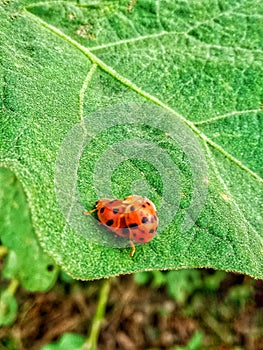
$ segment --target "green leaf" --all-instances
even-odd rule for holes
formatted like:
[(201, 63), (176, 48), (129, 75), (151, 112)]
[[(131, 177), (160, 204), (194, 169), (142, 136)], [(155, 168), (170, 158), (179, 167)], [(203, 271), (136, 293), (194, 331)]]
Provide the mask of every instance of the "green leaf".
[(201, 332), (197, 331), (193, 334), (193, 335), (188, 344), (184, 347), (176, 347), (175, 350), (199, 350), (201, 348), (202, 344), (203, 336)]
[(41, 348), (41, 350), (81, 350), (83, 345), (85, 341), (84, 337), (80, 335), (72, 333), (66, 333), (61, 336), (61, 337), (57, 342), (48, 344)]
[[(167, 1), (139, 0), (130, 14), (127, 10), (128, 1), (83, 2), (4, 2), (0, 8), (1, 76), (1, 108), (0, 164), (14, 172), (26, 192), (35, 230), (41, 245), (66, 272), (75, 278), (90, 279), (151, 269), (178, 269), (184, 267), (209, 267), (248, 274), (259, 278), (263, 278), (262, 199), (262, 113), (261, 109), (263, 80), (262, 68), (263, 4), (260, 0), (224, 1)], [(117, 198), (123, 198), (132, 193), (146, 195), (156, 204), (160, 219), (159, 233), (151, 243), (137, 246), (135, 256), (130, 259), (128, 250), (112, 236), (108, 242), (102, 232), (87, 216), (83, 218), (82, 209), (90, 210), (98, 199), (109, 191)], [(129, 147), (134, 149), (136, 158), (123, 156)]]
[(48, 289), (53, 285), (56, 280), (57, 273), (57, 269), (54, 265), (54, 262), (44, 253), (40, 247), (33, 231), (29, 212), (24, 192), (20, 184), (12, 173), (6, 169), (0, 169), (0, 208), (1, 206), (0, 220), (1, 224), (0, 229), (0, 235), (1, 241), (8, 249), (8, 253), (5, 262), (3, 273), (3, 277), (10, 279), (14, 277), (18, 278), (23, 287), (30, 291), (43, 291)]
[(170, 271), (167, 275), (167, 288), (169, 295), (173, 297), (177, 302), (181, 303), (185, 303), (185, 302), (189, 295), (191, 295), (194, 291), (202, 286), (202, 282), (200, 276), (200, 271), (192, 270), (183, 270), (179, 271)]

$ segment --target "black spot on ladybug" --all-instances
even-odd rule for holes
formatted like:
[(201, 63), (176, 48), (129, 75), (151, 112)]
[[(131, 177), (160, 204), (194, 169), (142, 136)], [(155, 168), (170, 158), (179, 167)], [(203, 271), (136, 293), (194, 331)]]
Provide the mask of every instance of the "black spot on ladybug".
[(156, 230), (153, 229), (149, 230), (149, 234), (150, 232), (151, 234), (155, 232), (155, 231)]
[(106, 224), (108, 226), (110, 226), (115, 222), (111, 219), (107, 221)]
[(113, 211), (114, 214), (116, 214), (120, 211), (119, 210), (118, 208), (114, 208)]
[(137, 227), (139, 226), (135, 223), (132, 223), (127, 226), (131, 228)]
[(141, 235), (143, 235), (147, 234), (148, 231), (142, 228), (139, 228), (139, 231)]
[(146, 208), (146, 205), (144, 204), (141, 206), (144, 208)]
[(147, 223), (148, 222), (148, 218), (147, 217), (143, 217), (142, 219), (142, 223)]
[(139, 240), (143, 242), (144, 241), (146, 240), (142, 237), (140, 237)]
[(135, 211), (135, 207), (133, 206), (131, 206), (130, 209), (132, 212)]
[(145, 203), (149, 206), (151, 206), (151, 205), (148, 201)]
[(100, 210), (100, 213), (103, 213), (105, 209), (103, 206)]

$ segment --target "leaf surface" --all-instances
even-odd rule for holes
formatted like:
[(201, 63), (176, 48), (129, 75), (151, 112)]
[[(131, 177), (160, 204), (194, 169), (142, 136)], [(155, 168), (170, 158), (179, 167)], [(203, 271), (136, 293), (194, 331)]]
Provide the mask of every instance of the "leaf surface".
[(20, 183), (15, 177), (13, 173), (6, 169), (0, 168), (0, 205), (1, 209), (0, 222), (1, 222), (0, 233), (1, 242), (8, 248), (8, 252), (3, 271), (3, 277), (8, 279), (17, 278), (25, 289), (29, 291), (44, 291), (50, 288), (55, 283), (57, 275), (57, 269), (52, 259), (44, 253), (38, 243), (37, 238), (33, 230), (25, 195)]
[[(91, 279), (150, 269), (176, 269), (188, 267), (209, 267), (248, 274), (259, 278), (263, 278), (262, 187), (262, 113), (261, 109), (263, 78), (262, 70), (263, 4), (259, 1), (176, 1), (168, 0), (160, 2), (139, 0), (130, 14), (127, 10), (128, 1), (88, 2), (12, 2), (1, 4), (0, 38), (2, 51), (1, 84), (1, 165), (10, 168), (20, 180), (27, 194), (35, 230), (42, 248), (74, 278)], [(114, 118), (105, 117), (108, 127), (95, 136), (81, 156), (79, 168), (72, 179), (65, 179), (65, 196), (69, 196), (67, 183), (75, 180), (84, 206), (90, 210), (98, 198), (94, 182), (94, 172), (106, 149), (122, 141), (128, 143), (132, 137), (148, 146), (150, 142), (168, 154), (178, 169), (179, 182), (171, 182), (168, 187), (177, 193), (178, 208), (173, 219), (152, 242), (137, 247), (134, 258), (130, 259), (128, 249), (117, 249), (93, 241), (91, 232), (84, 237), (69, 226), (57, 201), (54, 185), (57, 157), (68, 132), (85, 121), (87, 136), (95, 129), (97, 110), (109, 110), (124, 103), (141, 103), (158, 107), (167, 114), (167, 119), (160, 119), (162, 126), (130, 125), (127, 120), (121, 125), (109, 126)], [(165, 179), (148, 160), (130, 159), (117, 166), (111, 174), (111, 187), (115, 198), (123, 198), (133, 192), (133, 188), (144, 190), (160, 209)], [(195, 166), (168, 131), (173, 125), (186, 128), (199, 142), (208, 167), (208, 176), (202, 180), (208, 185), (206, 199), (194, 224), (186, 231), (181, 229), (196, 186), (190, 171), (198, 166), (199, 158)], [(148, 152), (155, 158), (157, 154), (153, 146)], [(116, 151), (116, 158), (121, 157), (121, 151)], [(102, 173), (107, 167), (102, 161)], [(167, 215), (171, 212), (167, 203)], [(117, 117), (121, 116), (117, 107)]]

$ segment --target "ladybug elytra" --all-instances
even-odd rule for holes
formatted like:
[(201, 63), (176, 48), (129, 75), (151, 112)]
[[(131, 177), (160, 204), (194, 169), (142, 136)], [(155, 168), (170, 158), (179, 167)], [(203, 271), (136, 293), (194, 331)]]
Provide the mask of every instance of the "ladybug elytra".
[(130, 255), (132, 257), (135, 251), (135, 247), (134, 242), (142, 244), (146, 243), (152, 240), (157, 230), (158, 224), (158, 217), (154, 203), (147, 198), (136, 195), (130, 195), (123, 200), (115, 199), (110, 199), (104, 198), (97, 201), (95, 209), (82, 214), (89, 215), (96, 211), (100, 222), (112, 232), (118, 236), (128, 238), (132, 248)]

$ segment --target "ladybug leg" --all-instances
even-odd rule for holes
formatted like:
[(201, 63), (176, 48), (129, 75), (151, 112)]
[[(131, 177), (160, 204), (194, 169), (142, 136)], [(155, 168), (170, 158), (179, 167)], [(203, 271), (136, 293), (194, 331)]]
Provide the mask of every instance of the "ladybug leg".
[(130, 253), (130, 257), (133, 257), (136, 249), (135, 250), (135, 246), (132, 240), (130, 240), (130, 244), (132, 249)]
[(135, 250), (135, 246), (133, 242), (132, 237), (131, 230), (129, 230), (129, 237), (131, 248), (130, 257), (133, 257), (136, 249)]
[(87, 212), (85, 211), (83, 211), (84, 216), (85, 215), (89, 215), (97, 211), (97, 208), (96, 208), (92, 210)]

